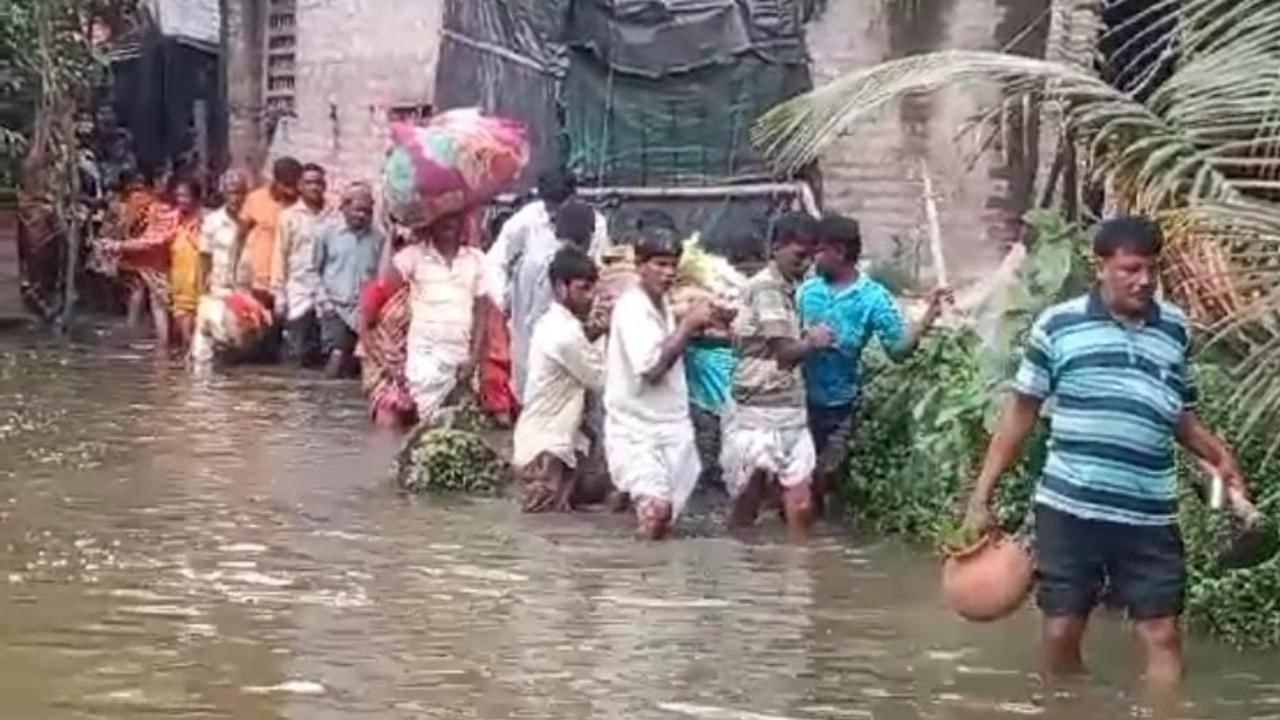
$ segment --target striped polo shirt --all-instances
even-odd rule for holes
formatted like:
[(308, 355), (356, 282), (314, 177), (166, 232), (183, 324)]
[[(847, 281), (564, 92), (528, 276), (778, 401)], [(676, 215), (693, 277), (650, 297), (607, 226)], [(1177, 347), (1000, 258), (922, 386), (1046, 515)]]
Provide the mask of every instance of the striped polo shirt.
[(1076, 517), (1135, 525), (1166, 525), (1176, 521), (1176, 482), (1173, 453), (1174, 430), (1181, 414), (1195, 405), (1196, 395), (1188, 365), (1189, 325), (1183, 312), (1169, 303), (1153, 302), (1142, 320), (1131, 323), (1112, 317), (1097, 292), (1051, 307), (1035, 322), (1014, 388), (1023, 395), (1045, 401), (1050, 423), (1049, 455), (1036, 492), (1036, 502)]

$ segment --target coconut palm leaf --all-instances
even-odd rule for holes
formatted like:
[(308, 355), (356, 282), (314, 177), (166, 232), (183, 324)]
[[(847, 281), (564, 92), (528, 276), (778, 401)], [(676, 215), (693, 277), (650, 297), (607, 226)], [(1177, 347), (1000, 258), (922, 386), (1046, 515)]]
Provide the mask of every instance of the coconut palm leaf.
[(1280, 4), (1273, 0), (1144, 0), (1145, 6), (1109, 34), (1114, 41), (1106, 76), (1137, 79), (1116, 87), (1083, 67), (994, 52), (950, 51), (907, 57), (856, 71), (768, 112), (754, 127), (754, 139), (782, 171), (795, 172), (812, 162), (837, 138), (905, 96), (948, 88), (1001, 88), (983, 120), (999, 120), (1003, 109), (1030, 101), (1061, 122), (1060, 132), (1078, 145), (1093, 179), (1107, 182), (1122, 207), (1159, 218), (1171, 238), (1170, 274), (1180, 299), (1196, 307), (1198, 319), (1211, 326), (1211, 347), (1229, 346), (1235, 352), (1239, 418), (1249, 428), (1280, 421), (1280, 217)]

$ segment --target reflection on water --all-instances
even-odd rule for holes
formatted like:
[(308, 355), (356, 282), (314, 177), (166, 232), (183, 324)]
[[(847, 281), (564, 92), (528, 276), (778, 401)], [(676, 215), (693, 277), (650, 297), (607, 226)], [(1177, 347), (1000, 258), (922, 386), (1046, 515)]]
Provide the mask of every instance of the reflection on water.
[[(223, 378), (193, 380), (181, 367), (153, 361), (144, 350), (58, 347), (36, 338), (0, 337), (0, 690), (8, 717), (36, 720), (67, 718), (642, 718), (753, 720), (808, 718), (942, 719), (1126, 717), (1131, 714), (1130, 648), (1115, 627), (1093, 635), (1100, 680), (1060, 696), (1041, 687), (1033, 673), (1035, 620), (1030, 614), (990, 629), (963, 625), (937, 608), (933, 561), (911, 550), (832, 532), (807, 548), (791, 548), (767, 533), (751, 544), (725, 538), (709, 520), (687, 538), (662, 545), (635, 543), (625, 517), (522, 518), (509, 503), (405, 499), (387, 481), (395, 440), (367, 428), (357, 388), (273, 370), (243, 370)], [(1280, 716), (1275, 659), (1195, 647), (1187, 717), (1223, 720)]]

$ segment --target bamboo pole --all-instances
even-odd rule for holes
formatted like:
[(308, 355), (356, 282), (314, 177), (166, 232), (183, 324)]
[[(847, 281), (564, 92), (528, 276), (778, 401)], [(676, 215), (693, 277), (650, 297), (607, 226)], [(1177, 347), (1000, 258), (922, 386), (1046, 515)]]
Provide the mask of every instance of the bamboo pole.
[(924, 188), (924, 203), (928, 226), (932, 259), (937, 275), (937, 287), (949, 287), (948, 277), (944, 253), (939, 211), (934, 193), (934, 185), (926, 160), (922, 158), (920, 163)]

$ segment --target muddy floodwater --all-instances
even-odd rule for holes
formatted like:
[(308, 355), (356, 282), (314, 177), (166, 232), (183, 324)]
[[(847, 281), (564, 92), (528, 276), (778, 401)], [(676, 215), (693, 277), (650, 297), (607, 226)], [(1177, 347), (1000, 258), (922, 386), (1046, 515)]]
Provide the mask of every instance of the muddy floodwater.
[[(251, 368), (204, 381), (123, 342), (60, 345), (32, 334), (0, 335), (0, 716), (17, 720), (77, 718), (210, 718), (319, 720), (469, 718), (776, 720), (790, 718), (872, 719), (1057, 717), (1108, 720), (1137, 713), (1130, 648), (1117, 621), (1102, 618), (1090, 641), (1095, 677), (1078, 687), (1047, 691), (1034, 675), (1036, 621), (1031, 612), (995, 627), (966, 626), (943, 611), (936, 600), (936, 562), (924, 552), (830, 527), (809, 548), (791, 548), (769, 528), (748, 542), (725, 537), (717, 518), (693, 518), (678, 540), (660, 545), (637, 543), (625, 517), (524, 518), (507, 502), (432, 501), (400, 497), (387, 478), (396, 441), (367, 427), (357, 386)], [(1280, 718), (1280, 656), (1244, 655), (1205, 642), (1193, 645), (1186, 718)]]

